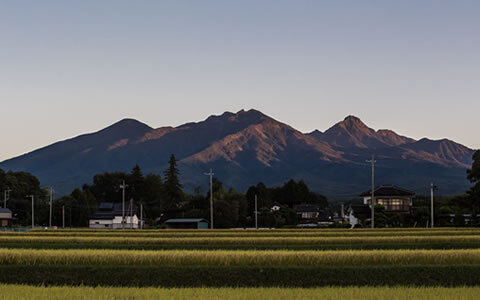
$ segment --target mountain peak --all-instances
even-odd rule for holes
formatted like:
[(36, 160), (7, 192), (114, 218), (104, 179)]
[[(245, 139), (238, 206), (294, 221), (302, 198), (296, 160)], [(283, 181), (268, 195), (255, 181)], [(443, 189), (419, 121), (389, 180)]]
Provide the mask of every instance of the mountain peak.
[(118, 128), (120, 127), (125, 128), (140, 127), (147, 128), (151, 130), (152, 128), (145, 124), (135, 119), (131, 118), (125, 118), (111, 125), (104, 129), (111, 128)]
[(361, 119), (355, 116), (352, 115), (348, 115), (343, 121), (339, 123), (339, 125), (344, 126), (348, 128), (367, 129), (371, 129), (361, 121)]
[(103, 129), (96, 133), (97, 135), (115, 139), (120, 138), (132, 138), (139, 137), (152, 130), (153, 128), (135, 119), (129, 118), (125, 118)]
[(362, 122), (361, 119), (353, 115), (349, 115), (344, 118), (344, 122)]

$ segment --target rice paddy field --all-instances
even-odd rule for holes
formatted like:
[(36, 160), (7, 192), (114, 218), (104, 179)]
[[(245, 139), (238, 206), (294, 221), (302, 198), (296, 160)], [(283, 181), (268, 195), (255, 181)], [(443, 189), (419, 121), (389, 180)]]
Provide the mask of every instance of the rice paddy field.
[(88, 299), (97, 298), (104, 299), (135, 298), (190, 299), (194, 297), (201, 299), (349, 299), (357, 298), (376, 299), (440, 299), (477, 299), (480, 291), (480, 228), (439, 228), (435, 229), (355, 229), (227, 230), (38, 230), (27, 232), (0, 232), (0, 287), (2, 299), (60, 299), (71, 298)]

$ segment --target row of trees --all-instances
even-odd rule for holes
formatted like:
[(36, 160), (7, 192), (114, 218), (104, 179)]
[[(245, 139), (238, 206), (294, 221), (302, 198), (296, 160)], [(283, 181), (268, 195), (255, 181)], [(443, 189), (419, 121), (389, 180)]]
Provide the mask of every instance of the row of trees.
[[(95, 175), (92, 184), (85, 184), (68, 195), (54, 201), (53, 225), (62, 225), (62, 207), (66, 207), (65, 220), (67, 226), (88, 226), (88, 216), (95, 212), (97, 202), (120, 202), (122, 198), (121, 183), (126, 182), (126, 200), (134, 199), (137, 204), (143, 204), (146, 223), (156, 227), (168, 218), (179, 217), (209, 218), (209, 190), (205, 195), (198, 186), (192, 194), (185, 193), (182, 186), (175, 156), (171, 155), (169, 165), (162, 175), (156, 174), (143, 174), (141, 168), (137, 165), (129, 172), (109, 172)], [(245, 194), (236, 191), (232, 188), (227, 188), (215, 177), (213, 183), (215, 224), (220, 228), (254, 226), (255, 194), (258, 200), (259, 225), (277, 227), (295, 225), (297, 221), (295, 212), (293, 210), (294, 205), (304, 203), (317, 204), (324, 208), (328, 206), (326, 197), (312, 192), (304, 182), (291, 180), (279, 187), (268, 187), (261, 183), (250, 187)], [(10, 190), (8, 206), (14, 213), (16, 223), (20, 225), (29, 225), (31, 221), (31, 200), (24, 196), (32, 194), (35, 198), (35, 222), (40, 225), (48, 224), (49, 206), (48, 188), (42, 188), (37, 178), (28, 172), (5, 172), (0, 169), (0, 191)], [(464, 195), (435, 198), (436, 226), (465, 226), (464, 214), (471, 214), (469, 226), (480, 226), (480, 220), (476, 217), (480, 212), (480, 151), (476, 151), (473, 157), (472, 168), (467, 171), (467, 177), (474, 186)], [(381, 226), (425, 226), (430, 217), (430, 197), (417, 196), (414, 202), (415, 214), (411, 216), (386, 216), (381, 207), (376, 208), (376, 225)], [(276, 211), (270, 210), (275, 204), (281, 208)], [(451, 213), (456, 215), (452, 223)]]
[(45, 188), (41, 188), (39, 180), (31, 174), (26, 172), (5, 172), (0, 169), (0, 190), (2, 193), (0, 199), (0, 207), (4, 207), (4, 202), (6, 197), (8, 198), (7, 207), (11, 209), (14, 213), (13, 217), (18, 220), (19, 224), (25, 225), (31, 223), (31, 199), (25, 196), (33, 195), (35, 200), (34, 202), (35, 210), (35, 218), (39, 220), (48, 218), (49, 211), (47, 203), (48, 203), (48, 190)]
[[(88, 226), (88, 217), (94, 213), (99, 202), (114, 202), (118, 203), (122, 201), (122, 193), (121, 184), (126, 183), (125, 196), (127, 201), (132, 199), (138, 204), (142, 204), (144, 209), (144, 219), (150, 226), (160, 226), (166, 219), (178, 217), (189, 218), (204, 218), (209, 219), (210, 211), (209, 201), (210, 197), (210, 190), (205, 194), (199, 186), (191, 194), (184, 192), (180, 179), (180, 174), (175, 156), (171, 155), (169, 165), (162, 175), (156, 174), (144, 174), (138, 164), (129, 172), (107, 172), (95, 175), (92, 184), (85, 184), (80, 188), (73, 190), (71, 194), (55, 200), (53, 204), (53, 224), (58, 226), (62, 224), (64, 216), (66, 226)], [(293, 209), (294, 204), (309, 203), (318, 204), (326, 208), (328, 204), (326, 197), (312, 192), (304, 182), (291, 180), (280, 187), (268, 188), (262, 182), (249, 188), (246, 194), (241, 193), (226, 187), (217, 178), (213, 178), (214, 209), (215, 227), (220, 228), (254, 226), (255, 195), (257, 195), (259, 216), (258, 215), (259, 226), (277, 227), (297, 224), (296, 215)], [(24, 195), (35, 195), (35, 224), (47, 226), (49, 210), (49, 197), (47, 189), (42, 189), (39, 182), (33, 175), (23, 172), (11, 172), (5, 173), (1, 171), (0, 176), (0, 187), (2, 191), (8, 187), (12, 190), (11, 199), (8, 206), (16, 215), (16, 223), (20, 225), (29, 225), (31, 221), (31, 203)], [(281, 208), (276, 211), (270, 210), (274, 204)], [(65, 209), (65, 216), (62, 215), (62, 209)]]

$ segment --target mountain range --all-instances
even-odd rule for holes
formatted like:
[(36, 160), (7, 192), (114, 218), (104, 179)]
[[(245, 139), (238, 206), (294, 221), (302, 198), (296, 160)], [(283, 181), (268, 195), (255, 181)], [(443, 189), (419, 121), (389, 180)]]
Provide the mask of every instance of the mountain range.
[(91, 183), (93, 175), (107, 171), (129, 171), (137, 163), (144, 172), (162, 173), (167, 166), (169, 156), (173, 153), (179, 161), (182, 182), (188, 192), (197, 186), (207, 187), (208, 179), (202, 174), (212, 167), (217, 178), (227, 186), (242, 191), (261, 181), (268, 185), (279, 185), (290, 179), (303, 179), (314, 191), (325, 194), (333, 200), (354, 197), (370, 187), (370, 165), (365, 161), (375, 154), (376, 164), (376, 182), (380, 184), (395, 184), (422, 194), (428, 191), (430, 182), (435, 182), (439, 187), (439, 193), (446, 194), (463, 193), (469, 186), (465, 171), (471, 164), (474, 150), (447, 139), (433, 140), (425, 138), (418, 140), (400, 135), (391, 130), (373, 130), (355, 116), (349, 116), (324, 132), (316, 130), (310, 133), (303, 133), (254, 109), (246, 111), (242, 110), (236, 113), (226, 112), (218, 116), (211, 116), (201, 122), (189, 123), (176, 127), (163, 127), (155, 129), (134, 119), (125, 119), (97, 132), (83, 135), (53, 144), (26, 154), (1, 162), (0, 167), (5, 170), (28, 171), (38, 177), (43, 185), (53, 186), (60, 194), (66, 194), (85, 183)]

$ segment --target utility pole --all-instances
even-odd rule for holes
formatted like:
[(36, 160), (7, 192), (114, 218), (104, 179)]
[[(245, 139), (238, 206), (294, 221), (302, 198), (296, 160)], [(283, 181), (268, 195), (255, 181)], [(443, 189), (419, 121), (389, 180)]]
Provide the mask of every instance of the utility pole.
[(204, 175), (210, 176), (210, 217), (211, 229), (214, 229), (214, 225), (213, 210), (213, 176), (214, 174), (212, 169), (211, 168), (209, 173), (204, 173)]
[(49, 219), (49, 227), (52, 227), (52, 212), (53, 196), (53, 189), (54, 188), (50, 187), (50, 201), (49, 205), (50, 203)]
[(125, 184), (125, 180), (123, 180), (122, 185), (121, 183), (120, 187), (122, 190), (122, 229), (125, 229), (125, 188), (128, 186)]
[(29, 195), (25, 197), (30, 198), (31, 198), (31, 203), (32, 213), (31, 217), (32, 221), (31, 219), (32, 223), (32, 230), (34, 227), (34, 195)]
[(258, 229), (258, 218), (257, 203), (257, 196), (255, 193), (255, 228)]
[(4, 208), (6, 208), (7, 201), (9, 200), (10, 194), (10, 193), (12, 190), (7, 187), (5, 191), (4, 192)]
[(140, 229), (143, 229), (143, 205), (141, 202), (140, 207)]
[(64, 230), (65, 226), (65, 207), (66, 206), (62, 205), (62, 227)]
[(438, 189), (437, 188), (437, 186), (432, 183), (431, 184), (431, 228), (434, 228), (434, 190)]
[(366, 162), (371, 163), (371, 169), (372, 167), (371, 176), (372, 176), (371, 181), (371, 228), (374, 229), (374, 210), (375, 202), (374, 191), (375, 187), (374, 184), (374, 180), (375, 164), (376, 162), (374, 158), (374, 155), (372, 155), (372, 159), (371, 160), (367, 160)]
[(130, 226), (132, 230), (133, 228), (133, 198), (131, 198), (130, 201)]

